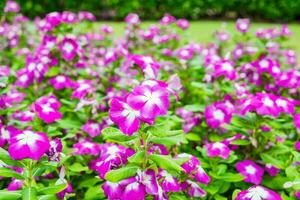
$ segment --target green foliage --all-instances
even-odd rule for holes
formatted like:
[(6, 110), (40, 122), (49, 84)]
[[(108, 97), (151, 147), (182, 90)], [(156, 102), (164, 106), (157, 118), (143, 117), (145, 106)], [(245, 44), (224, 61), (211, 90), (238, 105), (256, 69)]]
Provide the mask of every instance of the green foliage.
[(169, 156), (159, 155), (153, 154), (149, 156), (149, 159), (156, 163), (158, 166), (169, 171), (172, 171), (179, 172), (183, 171), (183, 168), (178, 164)]
[(16, 200), (21, 198), (21, 196), (22, 196), (20, 191), (12, 191), (0, 190), (0, 200)]
[(24, 177), (20, 174), (11, 169), (3, 167), (1, 167), (0, 170), (0, 176), (5, 177), (12, 177), (18, 179), (24, 179)]
[(66, 183), (62, 184), (46, 187), (39, 190), (38, 191), (39, 194), (47, 194), (45, 195), (55, 194), (62, 191), (62, 190), (66, 189), (67, 185)]
[[(32, 18), (36, 16), (42, 16), (50, 12), (67, 10), (74, 11), (85, 10), (93, 12), (99, 19), (123, 20), (126, 15), (131, 12), (136, 12), (144, 19), (150, 20), (159, 19), (165, 12), (169, 12), (179, 18), (198, 19), (208, 17), (226, 17), (230, 18), (239, 16), (270, 20), (275, 21), (286, 21), (299, 19), (300, 0), (295, 0), (291, 1), (285, 0), (262, 0), (258, 1), (254, 0), (243, 1), (237, 0), (221, 0), (217, 1), (211, 0), (189, 0), (185, 1), (177, 0), (133, 0), (129, 1), (117, 0), (102, 1), (96, 0), (82, 1), (84, 0), (67, 0), (63, 1), (55, 0), (44, 0), (40, 1), (36, 0), (16, 0), (22, 6), (22, 12), (26, 15)], [(1, 1), (0, 5), (2, 13), (5, 1)]]
[(118, 169), (109, 171), (105, 176), (105, 179), (111, 182), (117, 182), (126, 178), (131, 177), (135, 175), (138, 169), (138, 167), (134, 166), (127, 166)]

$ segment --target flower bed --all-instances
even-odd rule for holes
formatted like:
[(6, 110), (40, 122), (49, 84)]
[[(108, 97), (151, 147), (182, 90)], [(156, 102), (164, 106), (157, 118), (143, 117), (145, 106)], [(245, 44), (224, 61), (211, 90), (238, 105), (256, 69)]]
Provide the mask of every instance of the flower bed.
[[(129, 14), (125, 20), (127, 24), (123, 37), (114, 38), (112, 27), (105, 25), (95, 32), (90, 28), (94, 20), (93, 14), (86, 12), (54, 12), (31, 22), (19, 13), (19, 6), (14, 2), (8, 0), (0, 29), (0, 173), (1, 181), (0, 199), (99, 199), (124, 200), (155, 199), (159, 200), (174, 199), (190, 199), (283, 200), (300, 198), (300, 177), (299, 172), (300, 152), (299, 132), (300, 126), (299, 101), (300, 75), (295, 52), (284, 44), (292, 34), (286, 25), (278, 27), (257, 30), (255, 36), (247, 32), (251, 27), (249, 19), (239, 19), (236, 23), (236, 32), (230, 33), (224, 29), (216, 30), (213, 41), (199, 44), (184, 36), (184, 31), (189, 28), (189, 22), (166, 14), (157, 24), (143, 29), (138, 14)], [(76, 29), (78, 23), (85, 24), (86, 29)]]

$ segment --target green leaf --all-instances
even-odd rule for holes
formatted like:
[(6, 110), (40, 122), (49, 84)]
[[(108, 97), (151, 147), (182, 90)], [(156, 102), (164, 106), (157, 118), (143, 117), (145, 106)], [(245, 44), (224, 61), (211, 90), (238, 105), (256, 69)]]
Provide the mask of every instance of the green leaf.
[(157, 137), (168, 137), (175, 136), (183, 134), (183, 131), (181, 130), (170, 130), (171, 127), (167, 125), (164, 123), (162, 123), (162, 124), (154, 126), (152, 126), (148, 128), (148, 132), (149, 132), (153, 135)]
[(193, 133), (188, 133), (190, 134), (186, 134), (185, 137), (187, 139), (191, 141), (201, 141), (201, 139), (200, 135)]
[(183, 171), (183, 168), (179, 165), (169, 156), (153, 154), (151, 154), (150, 156), (149, 154), (149, 159), (156, 163), (158, 166), (169, 171)]
[(251, 143), (247, 140), (237, 139), (239, 140), (235, 140), (229, 143), (232, 145), (248, 145)]
[(39, 200), (57, 200), (57, 196), (55, 195), (41, 195), (43, 196), (39, 196), (38, 199)]
[(38, 194), (55, 194), (60, 192), (67, 188), (67, 184), (65, 183), (63, 184), (62, 184), (46, 187), (38, 190)]
[(287, 177), (292, 178), (292, 179), (295, 178), (296, 174), (298, 174), (297, 167), (292, 165), (288, 167), (285, 169), (285, 170)]
[(268, 152), (268, 153), (278, 155), (289, 153), (290, 153), (290, 148), (288, 146), (281, 144), (277, 144), (277, 145), (271, 148)]
[(0, 176), (5, 177), (12, 177), (17, 179), (21, 179), (21, 180), (25, 178), (22, 176), (22, 175), (11, 169), (3, 167), (1, 167), (0, 170)]
[(78, 121), (74, 119), (62, 119), (56, 122), (60, 128), (67, 129), (80, 129), (81, 127), (81, 123)]
[(49, 69), (46, 74), (45, 76), (48, 77), (52, 77), (58, 75), (60, 72), (60, 67), (56, 66), (50, 68)]
[(139, 164), (142, 163), (145, 157), (146, 156), (145, 151), (140, 151), (136, 153), (128, 158), (128, 161), (131, 163)]
[(69, 169), (69, 170), (74, 172), (78, 172), (87, 171), (90, 169), (86, 166), (84, 166), (79, 163), (75, 163), (67, 168)]
[(94, 177), (89, 177), (79, 182), (81, 183), (78, 184), (78, 188), (90, 188), (90, 187), (95, 185), (96, 183), (101, 182), (101, 179), (93, 176)]
[(131, 177), (135, 175), (138, 169), (138, 167), (136, 166), (127, 166), (120, 168), (121, 169), (112, 170), (107, 173), (106, 172), (105, 179), (111, 182), (118, 182), (124, 179)]
[(271, 164), (280, 169), (284, 169), (285, 168), (284, 166), (284, 162), (279, 160), (278, 160), (272, 156), (266, 153), (261, 153), (260, 156), (265, 163), (268, 164), (270, 163)]
[(214, 198), (216, 200), (226, 200), (228, 199), (220, 195), (215, 195)]
[(84, 199), (87, 200), (94, 200), (105, 199), (104, 193), (101, 187), (101, 185), (97, 185), (93, 187), (89, 187), (89, 189), (85, 192)]
[(183, 134), (179, 134), (181, 135), (177, 135), (168, 137), (155, 137), (150, 139), (150, 141), (156, 144), (162, 144), (166, 146), (170, 146), (175, 145), (182, 143), (187, 143), (187, 142), (184, 135)]
[(182, 158), (177, 158), (173, 160), (179, 165), (181, 165), (186, 162), (189, 161), (190, 158), (188, 157), (180, 157)]
[(171, 200), (188, 200), (191, 198), (189, 198), (183, 193), (170, 193), (169, 198)]
[(24, 188), (22, 192), (22, 200), (37, 200), (37, 192), (35, 188)]
[(108, 128), (104, 128), (101, 133), (102, 133), (102, 134), (104, 140), (109, 140), (117, 142), (123, 142), (132, 140), (136, 138), (137, 137), (136, 135), (130, 136), (128, 136), (122, 133), (119, 129), (112, 127), (106, 127)]
[(235, 189), (232, 195), (232, 198), (233, 200), (237, 197), (238, 193), (242, 190), (236, 189)]
[(203, 104), (191, 104), (193, 105), (188, 105), (184, 106), (184, 109), (187, 110), (194, 112), (203, 112), (205, 109), (205, 105)]
[(6, 87), (8, 83), (8, 77), (6, 76), (0, 76), (0, 87), (2, 91), (2, 88)]
[(14, 166), (22, 166), (20, 162), (18, 161), (12, 160), (8, 152), (2, 148), (0, 148), (0, 160), (7, 164), (7, 165)]
[(0, 190), (0, 200), (15, 200), (20, 199), (22, 195), (21, 192), (22, 191), (12, 191)]
[(244, 180), (244, 176), (241, 175), (236, 173), (225, 173), (220, 175), (212, 173), (210, 173), (211, 176), (216, 179), (222, 180), (228, 182), (238, 182)]
[(290, 179), (286, 177), (279, 174), (274, 177), (270, 177), (266, 179), (263, 179), (262, 185), (263, 185), (271, 189), (276, 190), (281, 190), (285, 182), (291, 181), (290, 180)]

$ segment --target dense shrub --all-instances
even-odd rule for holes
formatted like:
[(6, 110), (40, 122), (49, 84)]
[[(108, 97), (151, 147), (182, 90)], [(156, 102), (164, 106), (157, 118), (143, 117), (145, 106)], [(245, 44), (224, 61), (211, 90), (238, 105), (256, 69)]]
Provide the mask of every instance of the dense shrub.
[[(197, 19), (206, 18), (223, 18), (250, 17), (253, 19), (259, 19), (275, 21), (287, 21), (300, 19), (300, 0), (227, 0), (145, 0), (132, 0), (128, 1), (124, 0), (90, 0), (86, 1), (80, 0), (66, 0), (62, 1), (58, 0), (18, 0), (22, 8), (22, 12), (27, 16), (33, 18), (37, 16), (42, 16), (49, 12), (69, 10), (72, 11), (86, 10), (94, 13), (98, 19), (113, 20), (122, 20), (128, 13), (133, 12), (137, 13), (142, 19), (153, 20), (159, 19), (166, 11), (179, 18)], [(5, 1), (0, 2), (2, 8), (4, 5)]]

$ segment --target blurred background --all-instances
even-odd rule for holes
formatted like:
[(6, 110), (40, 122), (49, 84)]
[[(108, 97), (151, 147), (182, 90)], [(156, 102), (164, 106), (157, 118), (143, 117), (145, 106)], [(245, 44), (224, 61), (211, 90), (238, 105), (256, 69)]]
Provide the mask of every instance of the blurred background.
[[(26, 16), (32, 18), (39, 16), (43, 17), (47, 13), (54, 11), (65, 11), (65, 10), (77, 12), (81, 10), (91, 11), (96, 16), (98, 20), (109, 20), (118, 21), (123, 20), (126, 15), (131, 12), (137, 13), (144, 20), (156, 20), (162, 17), (164, 13), (168, 12), (178, 18), (185, 18), (194, 20), (205, 19), (219, 19), (224, 20), (240, 18), (250, 18), (255, 21), (274, 22), (292, 22), (300, 20), (300, 0), (17, 0), (21, 7), (21, 12)], [(0, 0), (1, 13), (5, 4), (5, 0)]]

